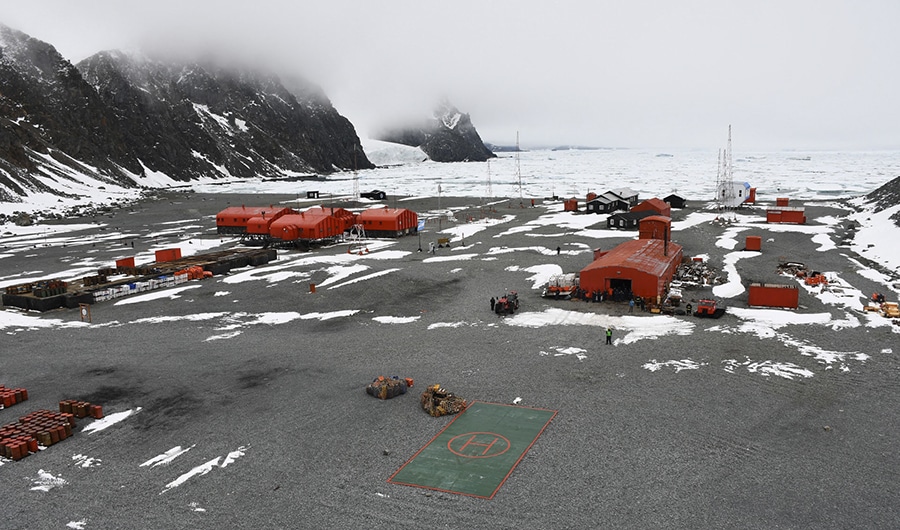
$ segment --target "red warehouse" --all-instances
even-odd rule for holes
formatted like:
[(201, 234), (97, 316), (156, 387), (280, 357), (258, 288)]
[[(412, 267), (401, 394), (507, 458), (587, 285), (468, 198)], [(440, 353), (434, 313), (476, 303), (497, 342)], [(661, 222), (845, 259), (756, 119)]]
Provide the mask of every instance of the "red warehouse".
[(671, 218), (666, 216), (658, 215), (646, 217), (640, 220), (639, 225), (639, 239), (654, 239), (667, 240), (671, 241)]
[(683, 251), (680, 245), (659, 239), (640, 239), (625, 242), (604, 254), (580, 271), (580, 287), (590, 293), (600, 291), (605, 292), (618, 291), (649, 299), (654, 299), (665, 294), (668, 284), (673, 278), (678, 265), (682, 261)]
[(280, 207), (269, 206), (267, 207), (248, 207), (244, 206), (236, 207), (229, 207), (219, 212), (216, 217), (217, 234), (243, 234), (247, 233), (247, 227), (250, 220), (255, 217), (259, 217), (263, 219), (276, 219), (282, 215), (293, 212), (290, 208)]
[(336, 238), (343, 234), (343, 230), (338, 220), (332, 216), (312, 215), (300, 213), (284, 215), (271, 223), (269, 235), (273, 240), (295, 244)]
[(795, 285), (772, 284), (758, 283), (750, 283), (749, 290), (748, 305), (760, 307), (788, 308), (795, 309), (799, 306), (799, 288)]
[(767, 223), (801, 224), (806, 224), (805, 209), (802, 207), (782, 207), (780, 208), (772, 208), (767, 210)]
[(416, 213), (408, 209), (375, 208), (362, 211), (357, 217), (357, 224), (361, 224), (367, 235), (374, 237), (396, 237), (417, 232), (418, 222), (418, 217)]
[(631, 208), (631, 212), (646, 211), (650, 211), (661, 216), (671, 217), (671, 208), (669, 204), (657, 198), (651, 198), (645, 200)]

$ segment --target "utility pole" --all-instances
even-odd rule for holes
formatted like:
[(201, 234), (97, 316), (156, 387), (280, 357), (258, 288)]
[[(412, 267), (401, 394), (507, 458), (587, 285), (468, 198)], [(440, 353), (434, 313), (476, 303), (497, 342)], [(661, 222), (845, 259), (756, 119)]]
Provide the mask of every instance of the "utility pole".
[(521, 174), (520, 165), (520, 150), (519, 137), (519, 133), (517, 130), (516, 143), (516, 152), (515, 156), (516, 168), (516, 174), (519, 194), (520, 200), (520, 206), (523, 206), (523, 191)]

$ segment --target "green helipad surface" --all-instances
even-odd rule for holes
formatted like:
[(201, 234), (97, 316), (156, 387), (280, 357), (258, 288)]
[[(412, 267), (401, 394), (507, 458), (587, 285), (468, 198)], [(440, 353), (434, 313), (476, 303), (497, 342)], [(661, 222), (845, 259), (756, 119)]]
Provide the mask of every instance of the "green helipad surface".
[(556, 414), (556, 410), (550, 410), (480, 402), (473, 402), (393, 475), (388, 482), (491, 499), (500, 487)]

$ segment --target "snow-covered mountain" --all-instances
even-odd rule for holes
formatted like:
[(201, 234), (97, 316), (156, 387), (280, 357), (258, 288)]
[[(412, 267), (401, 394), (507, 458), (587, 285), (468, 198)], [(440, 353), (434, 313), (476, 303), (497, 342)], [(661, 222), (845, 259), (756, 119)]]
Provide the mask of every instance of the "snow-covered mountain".
[(405, 125), (389, 129), (377, 136), (379, 140), (420, 148), (432, 161), (442, 162), (484, 161), (495, 156), (486, 146), (473, 125), (469, 115), (461, 112), (447, 100), (442, 100), (434, 111), (433, 116), (419, 124)]
[(336, 170), (374, 167), (366, 157), (352, 124), (336, 111), (320, 89), (300, 79), (284, 82), (272, 75), (228, 68), (218, 64), (159, 60), (115, 51), (98, 53), (73, 66), (50, 45), (0, 24), (0, 201), (17, 201), (26, 196), (44, 192), (65, 195), (69, 181), (86, 177), (114, 185), (135, 187), (152, 175), (163, 175), (176, 181), (223, 177), (254, 178), (332, 172)]

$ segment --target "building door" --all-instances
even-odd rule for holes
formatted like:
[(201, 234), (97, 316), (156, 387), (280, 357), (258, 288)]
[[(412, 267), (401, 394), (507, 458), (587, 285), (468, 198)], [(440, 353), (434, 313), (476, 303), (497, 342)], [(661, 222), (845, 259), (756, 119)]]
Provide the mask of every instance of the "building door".
[(613, 299), (616, 301), (624, 301), (632, 298), (632, 281), (629, 279), (624, 279), (615, 278), (608, 280), (613, 291)]

